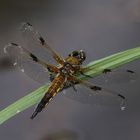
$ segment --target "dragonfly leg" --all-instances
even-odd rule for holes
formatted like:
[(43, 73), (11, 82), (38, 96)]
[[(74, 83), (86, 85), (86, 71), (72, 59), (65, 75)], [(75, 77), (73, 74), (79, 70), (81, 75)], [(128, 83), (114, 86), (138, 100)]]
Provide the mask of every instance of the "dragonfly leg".
[(56, 73), (53, 73), (51, 70), (49, 76), (51, 82), (55, 79), (56, 75)]
[(80, 71), (80, 74), (88, 78), (94, 78), (91, 76), (86, 74), (82, 71)]
[(77, 90), (75, 86), (77, 83), (74, 81), (67, 81), (65, 84), (63, 89), (68, 89), (66, 88), (72, 87), (75, 92), (77, 92)]
[(79, 73), (84, 76), (88, 78), (93, 78), (93, 77), (84, 73), (86, 70), (86, 68), (80, 68)]
[(109, 73), (113, 71), (110, 69), (104, 69), (103, 72), (103, 73), (107, 74), (105, 73)]
[(77, 90), (74, 83), (71, 82), (70, 84), (74, 91), (77, 92)]

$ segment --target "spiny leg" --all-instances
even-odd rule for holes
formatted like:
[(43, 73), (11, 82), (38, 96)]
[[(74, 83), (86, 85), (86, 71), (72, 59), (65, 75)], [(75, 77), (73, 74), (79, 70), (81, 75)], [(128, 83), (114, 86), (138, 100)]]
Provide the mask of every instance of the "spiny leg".
[(81, 75), (82, 75), (88, 78), (93, 78), (93, 77), (84, 73), (84, 71), (87, 69), (83, 68), (80, 68), (80, 71), (79, 71)]
[(104, 69), (103, 72), (103, 73), (107, 74), (105, 73), (109, 73), (113, 71), (110, 69)]
[(72, 87), (75, 92), (77, 92), (77, 90), (74, 83), (70, 81), (68, 82), (70, 87)]
[(91, 76), (86, 74), (81, 71), (80, 70), (80, 74), (86, 77), (87, 78), (94, 78)]

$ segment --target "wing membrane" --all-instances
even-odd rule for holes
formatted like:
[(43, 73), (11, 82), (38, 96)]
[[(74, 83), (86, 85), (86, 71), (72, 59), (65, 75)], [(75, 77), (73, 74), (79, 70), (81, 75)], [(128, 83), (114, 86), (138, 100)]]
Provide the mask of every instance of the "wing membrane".
[(122, 110), (124, 109), (126, 104), (126, 100), (124, 96), (121, 94), (114, 91), (109, 90), (104, 88), (97, 85), (94, 85), (88, 82), (82, 81), (78, 79), (75, 77), (76, 80), (79, 81), (80, 84), (75, 85), (75, 87), (77, 91), (73, 90), (73, 89), (71, 86), (69, 89), (65, 90), (65, 94), (63, 94), (71, 99), (78, 101), (82, 103), (86, 104), (101, 105), (111, 107), (118, 107), (120, 106)]
[(45, 60), (50, 63), (55, 63), (54, 58), (58, 63), (63, 64), (64, 61), (63, 58), (50, 47), (49, 46), (45, 40), (38, 32), (39, 31), (36, 31), (30, 23), (24, 23), (22, 24), (20, 29), (21, 29), (23, 39), (25, 43), (25, 47), (30, 51), (34, 53), (34, 54), (40, 58), (44, 59)]
[(138, 76), (137, 75), (134, 71), (130, 70), (120, 70), (122, 69), (116, 70), (112, 70), (106, 69), (108, 70), (105, 70), (104, 74), (96, 78), (94, 78), (94, 80), (100, 82), (98, 83), (111, 84), (120, 84), (127, 83), (131, 83), (135, 82)]
[[(47, 64), (39, 59), (34, 55), (29, 55), (29, 52), (20, 46), (14, 43), (9, 43), (11, 44), (6, 45), (4, 49), (4, 52), (9, 56), (12, 61), (13, 65), (17, 67), (23, 72), (25, 73), (30, 77), (40, 83), (43, 84), (47, 83), (49, 80), (49, 73), (46, 66), (47, 66)], [(36, 60), (37, 58), (38, 62)]]

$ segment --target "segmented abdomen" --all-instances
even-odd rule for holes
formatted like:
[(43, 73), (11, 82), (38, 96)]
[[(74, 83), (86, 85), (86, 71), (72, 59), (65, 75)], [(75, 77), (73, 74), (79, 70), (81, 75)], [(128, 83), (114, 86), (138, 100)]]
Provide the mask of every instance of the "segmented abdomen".
[(42, 110), (50, 101), (63, 87), (64, 86), (65, 78), (64, 76), (59, 74), (57, 77), (56, 75), (56, 77), (52, 82), (52, 83), (49, 88), (47, 92), (42, 99), (38, 105), (35, 111), (31, 117), (32, 120), (38, 113), (42, 111)]
[(50, 100), (63, 88), (65, 80), (65, 77), (61, 75), (58, 75), (52, 82), (52, 83), (49, 88), (47, 92), (44, 97), (43, 97), (41, 101), (43, 101), (43, 104), (47, 105), (45, 104), (49, 103)]

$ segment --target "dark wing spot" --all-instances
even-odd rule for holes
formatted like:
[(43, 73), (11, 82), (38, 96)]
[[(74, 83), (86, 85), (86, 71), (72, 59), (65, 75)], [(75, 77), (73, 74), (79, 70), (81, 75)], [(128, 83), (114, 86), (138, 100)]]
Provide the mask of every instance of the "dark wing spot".
[(136, 73), (134, 71), (130, 70), (125, 70), (128, 72), (134, 74), (132, 73)]
[(32, 26), (29, 22), (25, 23), (30, 26)]
[(123, 95), (119, 94), (117, 95), (123, 99), (125, 99), (125, 97)]
[(112, 72), (112, 70), (110, 69), (105, 69), (104, 68), (103, 73), (107, 74), (105, 73)]
[(96, 91), (98, 90), (102, 90), (102, 88), (97, 86), (93, 86), (89, 88)]
[(39, 39), (42, 45), (46, 44), (45, 43), (45, 40), (41, 37), (39, 37)]
[(34, 55), (31, 53), (30, 56), (33, 60), (33, 61), (38, 62), (38, 58)]
[(17, 46), (19, 45), (15, 43), (11, 43), (11, 45)]

